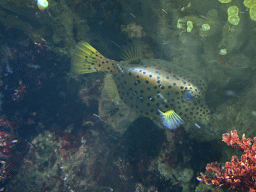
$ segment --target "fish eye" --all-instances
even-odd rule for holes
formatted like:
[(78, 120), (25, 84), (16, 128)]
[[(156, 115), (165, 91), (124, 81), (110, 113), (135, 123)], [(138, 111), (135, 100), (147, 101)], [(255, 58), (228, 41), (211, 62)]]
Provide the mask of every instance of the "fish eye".
[(191, 91), (186, 91), (183, 96), (186, 101), (194, 101), (196, 97), (194, 93)]

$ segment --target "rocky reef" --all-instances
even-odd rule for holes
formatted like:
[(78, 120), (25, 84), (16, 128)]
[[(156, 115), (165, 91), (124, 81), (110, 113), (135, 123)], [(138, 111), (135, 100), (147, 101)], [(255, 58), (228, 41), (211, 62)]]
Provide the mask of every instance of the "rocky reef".
[[(10, 0), (0, 2), (0, 150), (0, 191), (65, 191), (128, 191), (164, 191), (182, 192), (197, 191), (221, 191), (221, 188), (212, 188), (196, 180), (199, 173), (204, 171), (206, 164), (214, 161), (223, 164), (235, 153), (221, 142), (222, 134), (236, 129), (238, 134), (253, 138), (256, 134), (255, 127), (256, 111), (255, 100), (255, 56), (256, 0), (214, 0), (210, 1), (200, 0), (160, 0), (156, 1), (150, 0), (113, 1), (103, 0)], [(138, 56), (138, 59), (162, 59), (193, 74), (199, 74), (208, 82), (205, 97), (207, 105), (212, 109), (210, 125), (202, 126), (192, 121), (185, 124), (176, 130), (160, 129), (151, 119), (140, 117), (121, 100), (107, 76), (102, 72), (77, 76), (70, 72), (72, 50), (79, 41), (87, 41), (106, 57), (119, 61), (130, 56)]]

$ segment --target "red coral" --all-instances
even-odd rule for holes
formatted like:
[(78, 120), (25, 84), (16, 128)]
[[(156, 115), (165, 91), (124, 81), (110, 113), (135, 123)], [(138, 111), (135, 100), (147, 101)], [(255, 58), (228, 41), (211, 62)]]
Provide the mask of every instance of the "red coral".
[(231, 189), (234, 192), (242, 191), (246, 191), (255, 192), (256, 190), (256, 136), (253, 140), (249, 138), (248, 139), (243, 135), (241, 141), (239, 138), (236, 129), (230, 133), (223, 134), (222, 139), (228, 146), (234, 147), (240, 149), (243, 153), (240, 159), (235, 156), (232, 157), (231, 162), (226, 162), (224, 167), (220, 166), (216, 163), (207, 164), (206, 170), (210, 171), (214, 173), (214, 177), (209, 177), (201, 173), (201, 176), (197, 177), (198, 180), (204, 182), (213, 186), (214, 187), (219, 187), (224, 186)]

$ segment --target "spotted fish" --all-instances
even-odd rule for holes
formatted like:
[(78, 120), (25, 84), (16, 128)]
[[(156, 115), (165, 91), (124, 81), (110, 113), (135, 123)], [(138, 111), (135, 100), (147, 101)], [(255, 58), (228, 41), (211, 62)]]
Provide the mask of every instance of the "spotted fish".
[(82, 74), (100, 71), (104, 71), (112, 74), (116, 83), (120, 98), (140, 115), (152, 118), (160, 122), (164, 126), (170, 129), (174, 129), (180, 126), (185, 121), (201, 122), (206, 125), (209, 121), (210, 115), (210, 110), (206, 104), (204, 98), (204, 93), (206, 90), (206, 82), (201, 78), (188, 72), (186, 73), (171, 65), (171, 63), (160, 59), (147, 59), (141, 60), (139, 64), (128, 64), (125, 62), (119, 62), (106, 58), (95, 49), (87, 43), (81, 41), (76, 47), (72, 56), (72, 72), (78, 74)]

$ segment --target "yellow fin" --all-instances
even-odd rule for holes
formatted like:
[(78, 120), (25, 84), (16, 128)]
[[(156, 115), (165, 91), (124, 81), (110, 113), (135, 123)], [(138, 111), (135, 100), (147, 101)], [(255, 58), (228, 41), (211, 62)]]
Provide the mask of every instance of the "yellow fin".
[(111, 74), (106, 74), (104, 80), (104, 88), (109, 96), (111, 98), (109, 99), (114, 99), (119, 96), (115, 81), (114, 82), (113, 75)]
[(102, 55), (94, 48), (89, 44), (85, 42), (79, 42), (74, 50), (72, 54), (71, 67), (71, 71), (76, 74), (81, 74), (90, 73), (98, 71), (106, 71), (113, 74), (118, 72), (119, 68), (116, 61), (106, 58)]
[(160, 112), (161, 118), (162, 125), (170, 129), (175, 129), (179, 127), (181, 124), (182, 126), (183, 120), (173, 111), (175, 110), (170, 110), (165, 112), (161, 112), (162, 111), (158, 110), (159, 114)]
[(143, 60), (143, 56), (142, 51), (143, 53), (142, 43), (139, 41), (135, 41), (137, 42), (134, 42), (127, 46), (123, 47), (123, 52), (121, 56), (121, 59), (129, 63), (134, 64), (139, 63), (142, 58)]
[(96, 50), (87, 43), (85, 42), (79, 42), (75, 48), (72, 54), (71, 67), (71, 71), (76, 74), (80, 74), (91, 73), (96, 71), (93, 67), (91, 63), (89, 58), (92, 54), (92, 53), (96, 51)]

